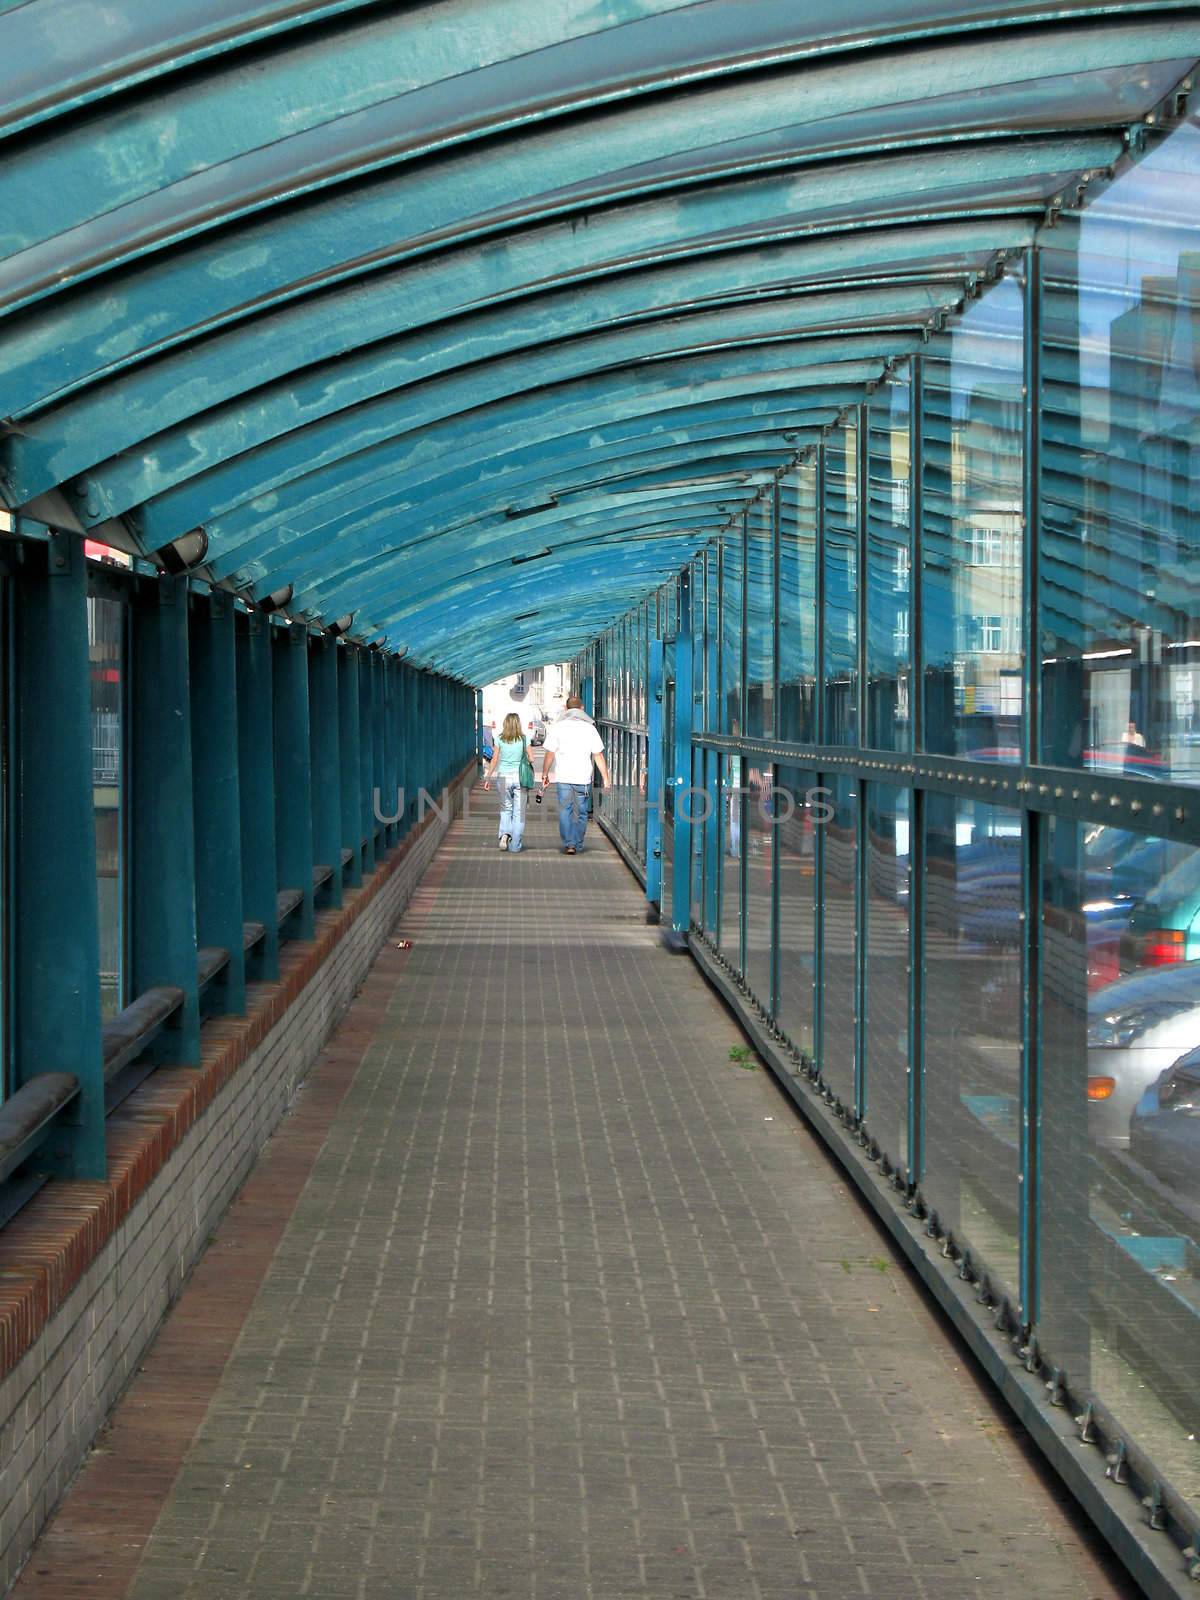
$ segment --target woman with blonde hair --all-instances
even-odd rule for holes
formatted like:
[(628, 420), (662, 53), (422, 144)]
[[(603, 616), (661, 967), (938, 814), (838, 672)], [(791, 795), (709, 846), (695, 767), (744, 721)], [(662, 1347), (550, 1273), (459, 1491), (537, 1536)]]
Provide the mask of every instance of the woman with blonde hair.
[[(515, 852), (521, 851), (524, 828), (526, 800), (523, 767), (528, 767), (528, 754), (519, 716), (510, 712), (505, 719), (485, 776), (485, 789), (490, 789), (495, 778), (501, 801), (498, 848)], [(528, 773), (531, 787), (533, 773), (530, 767)]]

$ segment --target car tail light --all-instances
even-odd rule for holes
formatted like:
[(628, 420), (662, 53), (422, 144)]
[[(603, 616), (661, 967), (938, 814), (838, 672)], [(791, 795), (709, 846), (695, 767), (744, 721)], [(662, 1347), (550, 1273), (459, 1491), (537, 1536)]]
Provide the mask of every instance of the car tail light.
[(1116, 1079), (1106, 1076), (1089, 1076), (1087, 1083), (1087, 1097), (1089, 1101), (1104, 1101), (1111, 1097), (1116, 1087)]
[(1156, 966), (1182, 962), (1185, 958), (1185, 935), (1182, 929), (1153, 929), (1144, 936), (1142, 960), (1144, 966)]

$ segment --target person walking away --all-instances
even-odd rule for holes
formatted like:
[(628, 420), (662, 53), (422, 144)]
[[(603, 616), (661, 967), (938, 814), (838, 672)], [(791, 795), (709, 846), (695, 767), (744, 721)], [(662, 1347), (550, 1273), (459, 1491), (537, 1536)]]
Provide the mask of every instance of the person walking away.
[(525, 791), (521, 784), (521, 765), (527, 754), (526, 743), (518, 714), (509, 713), (504, 720), (494, 753), (485, 775), (485, 789), (490, 789), (495, 779), (501, 802), (498, 848), (515, 852), (521, 851), (525, 822)]
[(548, 788), (553, 774), (556, 783), (561, 847), (566, 854), (573, 855), (582, 850), (588, 819), (593, 763), (605, 785), (610, 783), (603, 743), (593, 721), (585, 712), (580, 697), (572, 696), (567, 699), (563, 715), (554, 722), (547, 736), (542, 775), (542, 788)]

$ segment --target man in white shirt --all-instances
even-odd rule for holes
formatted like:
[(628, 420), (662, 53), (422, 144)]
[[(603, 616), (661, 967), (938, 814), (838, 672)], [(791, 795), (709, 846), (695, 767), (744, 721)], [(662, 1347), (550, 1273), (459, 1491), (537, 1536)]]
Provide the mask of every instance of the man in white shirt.
[(572, 696), (567, 699), (564, 714), (552, 725), (546, 740), (542, 776), (543, 789), (548, 787), (554, 772), (556, 781), (560, 834), (563, 852), (571, 856), (582, 850), (587, 825), (593, 761), (605, 785), (610, 782), (601, 739), (592, 719), (584, 712), (580, 698)]

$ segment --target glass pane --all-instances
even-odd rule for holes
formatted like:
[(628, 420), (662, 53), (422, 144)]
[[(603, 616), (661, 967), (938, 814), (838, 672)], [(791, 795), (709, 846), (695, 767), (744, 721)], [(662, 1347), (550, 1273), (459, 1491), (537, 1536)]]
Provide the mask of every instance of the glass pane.
[(780, 493), (779, 604), (779, 738), (792, 742), (815, 742), (814, 700), (816, 673), (816, 493), (817, 471), (815, 462), (804, 463), (782, 480)]
[(1045, 943), (1043, 1006), (1043, 1193), (1040, 1339), (1055, 1363), (1064, 1366), (1077, 1393), (1094, 1392), (1176, 1488), (1200, 1509), (1200, 1385), (1195, 1362), (1181, 1357), (1196, 1348), (1200, 1301), (1200, 850), (1107, 827), (1051, 818), (1044, 851)]
[(719, 943), (720, 919), (720, 905), (725, 795), (721, 780), (722, 759), (718, 752), (709, 750), (704, 753), (705, 801), (699, 814), (704, 816), (702, 831), (704, 838), (704, 887), (702, 921), (704, 932), (714, 944)]
[(703, 926), (704, 858), (704, 833), (703, 818), (705, 814), (704, 785), (704, 751), (693, 746), (691, 760), (690, 793), (681, 802), (685, 809), (684, 813), (693, 823), (690, 833), (691, 851), (691, 895), (690, 918), (691, 926)]
[[(660, 907), (663, 923), (671, 923), (673, 895), (674, 810), (677, 790), (668, 780), (663, 786), (661, 801), (661, 875)], [(670, 779), (674, 772), (674, 731), (675, 723), (674, 644), (667, 644), (664, 648), (663, 704), (661, 769), (665, 779)]]
[(930, 793), (926, 796), (924, 1113), (925, 1117), (925, 1195), (940, 1220), (1015, 1298), (1018, 1281), (1018, 1201), (1021, 1040), (1022, 851), (1021, 816), (1016, 810)]
[(779, 952), (778, 956), (779, 1024), (786, 1037), (810, 1062), (814, 1055), (814, 889), (815, 831), (823, 818), (815, 773), (783, 767), (777, 773), (778, 786), (773, 803), (777, 818)]
[(819, 900), (822, 929), (821, 1015), (820, 1066), (822, 1079), (843, 1104), (852, 1109), (856, 1106), (855, 1044), (856, 1038), (856, 967), (857, 785), (848, 776), (841, 775), (823, 780), (828, 784), (833, 814), (821, 829), (822, 871)]
[(742, 734), (742, 651), (744, 640), (742, 616), (743, 554), (741, 527), (725, 540), (722, 547), (721, 588), (721, 667), (723, 731), (734, 735)]
[(864, 927), (866, 970), (865, 1090), (867, 1126), (892, 1163), (908, 1173), (910, 1162), (908, 1109), (911, 1078), (908, 1022), (910, 867), (909, 830), (910, 791), (875, 783), (868, 785), (866, 895)]
[(747, 733), (753, 737), (770, 738), (774, 731), (774, 613), (773, 502), (756, 501), (747, 515), (747, 636), (746, 640), (747, 682)]
[(971, 306), (925, 361), (924, 430), (923, 646), (925, 654), (925, 745), (930, 752), (971, 756), (987, 760), (1019, 760), (1022, 734), (1022, 460), (1023, 294), (1019, 283), (1009, 277)]
[(123, 609), (117, 601), (91, 598), (87, 601), (91, 689), (93, 800), (96, 836), (101, 1008), (105, 1019), (119, 1011), (125, 1002), (123, 976), (122, 719), (123, 649)]
[(867, 537), (867, 744), (882, 750), (911, 749), (910, 686), (911, 524), (910, 517), (910, 385), (907, 377), (884, 385), (869, 402)]
[(745, 805), (743, 763), (740, 754), (724, 755), (723, 857), (720, 926), (720, 948), (737, 971), (742, 972), (741, 945), (742, 907), (742, 862), (745, 828)]
[(770, 1010), (771, 996), (773, 882), (773, 851), (771, 769), (748, 764), (746, 807), (748, 856), (746, 864), (747, 886), (746, 979), (751, 992), (764, 1007)]
[(1056, 764), (1200, 782), (1200, 367), (1196, 364), (1200, 270), (1194, 217), (1200, 200), (1200, 130), (1194, 121), (1180, 128), (1106, 189), (1082, 216), (1047, 234), (1043, 260), (1043, 425), (1041, 638), (1044, 758)]
[(831, 744), (853, 744), (857, 742), (858, 548), (859, 489), (858, 482), (858, 428), (852, 423), (832, 430), (824, 445), (824, 520), (823, 553), (825, 575), (824, 642), (825, 742)]

